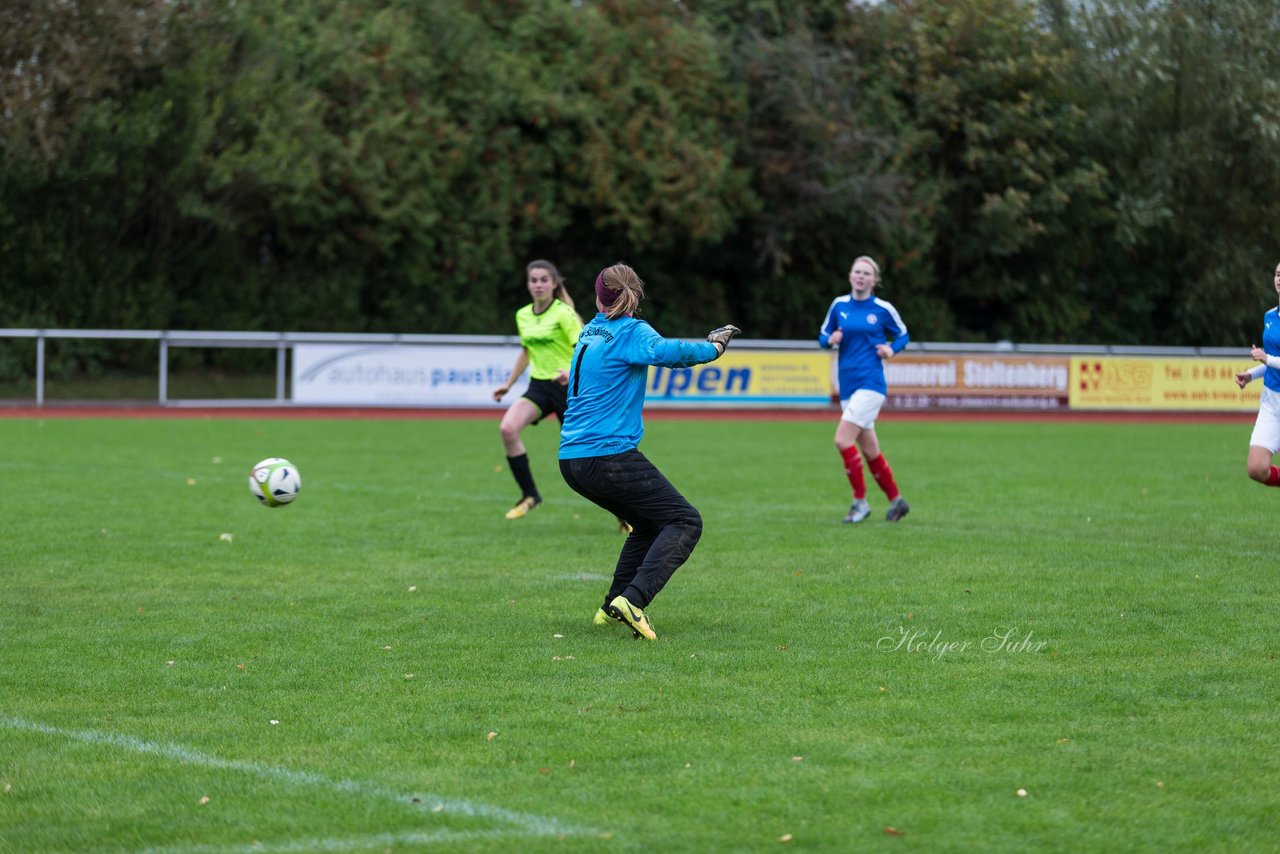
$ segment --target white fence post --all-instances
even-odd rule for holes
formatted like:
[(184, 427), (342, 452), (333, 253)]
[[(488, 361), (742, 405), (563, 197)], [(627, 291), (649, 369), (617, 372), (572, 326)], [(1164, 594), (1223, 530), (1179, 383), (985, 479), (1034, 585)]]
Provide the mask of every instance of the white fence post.
[(161, 333), (159, 352), (159, 386), (158, 390), (159, 402), (162, 406), (167, 403), (168, 364), (168, 331)]
[(45, 358), (45, 343), (44, 330), (37, 330), (37, 349), (36, 406), (43, 406), (44, 402)]
[(276, 390), (276, 400), (279, 404), (285, 402), (287, 352), (288, 346), (286, 342), (286, 337), (284, 333), (280, 333), (277, 348), (277, 367)]

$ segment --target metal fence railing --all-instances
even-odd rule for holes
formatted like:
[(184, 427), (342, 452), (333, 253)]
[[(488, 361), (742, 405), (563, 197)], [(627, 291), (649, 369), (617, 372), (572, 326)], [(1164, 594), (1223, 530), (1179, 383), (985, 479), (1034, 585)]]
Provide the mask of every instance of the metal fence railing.
[[(57, 339), (152, 341), (157, 343), (157, 402), (162, 405), (246, 404), (261, 403), (284, 405), (290, 403), (288, 392), (289, 358), (293, 347), (301, 344), (372, 345), (417, 344), (452, 345), (519, 345), (517, 336), (481, 335), (201, 331), (157, 330), (51, 329), (0, 328), (0, 339), (35, 339), (35, 404), (44, 406), (47, 370), (46, 342)], [(263, 348), (275, 350), (275, 397), (246, 400), (173, 400), (169, 393), (170, 349), (184, 347), (225, 348)], [(1242, 356), (1242, 347), (1164, 347), (1150, 346), (937, 342), (912, 342), (907, 350), (921, 353), (1054, 355), (1173, 356)], [(763, 350), (813, 351), (814, 340), (784, 340), (738, 339), (734, 346)]]
[(163, 405), (188, 403), (203, 404), (216, 401), (190, 400), (175, 400), (169, 397), (170, 349), (178, 347), (266, 348), (276, 350), (275, 398), (215, 402), (240, 404), (260, 402), (283, 405), (289, 403), (287, 395), (288, 356), (294, 345), (302, 343), (340, 344), (519, 344), (517, 336), (468, 336), (460, 335), (212, 331), (0, 328), (0, 339), (35, 339), (36, 353), (35, 378), (35, 404), (44, 405), (47, 372), (46, 341), (58, 339), (157, 341), (157, 401)]

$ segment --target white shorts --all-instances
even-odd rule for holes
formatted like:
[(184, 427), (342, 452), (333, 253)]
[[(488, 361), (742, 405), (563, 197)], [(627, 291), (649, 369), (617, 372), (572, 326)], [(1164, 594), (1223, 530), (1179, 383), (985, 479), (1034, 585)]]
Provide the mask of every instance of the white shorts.
[(1266, 448), (1274, 455), (1280, 448), (1280, 394), (1264, 386), (1261, 393), (1259, 411), (1253, 432), (1250, 441), (1250, 446), (1258, 446)]
[(841, 402), (843, 409), (841, 420), (851, 423), (863, 429), (872, 429), (886, 399), (885, 395), (871, 390), (861, 389), (853, 393), (851, 398)]

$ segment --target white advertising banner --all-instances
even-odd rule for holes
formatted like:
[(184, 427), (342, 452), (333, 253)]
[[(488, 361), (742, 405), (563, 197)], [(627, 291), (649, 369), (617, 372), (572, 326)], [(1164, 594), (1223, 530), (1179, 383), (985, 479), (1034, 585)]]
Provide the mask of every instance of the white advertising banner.
[(514, 345), (439, 345), (397, 344), (364, 346), (356, 345), (297, 344), (293, 347), (292, 370), (292, 399), (295, 403), (324, 405), (478, 406), (505, 407), (527, 387), (527, 372), (510, 391), (502, 403), (494, 403), (491, 392), (505, 381), (521, 349)]

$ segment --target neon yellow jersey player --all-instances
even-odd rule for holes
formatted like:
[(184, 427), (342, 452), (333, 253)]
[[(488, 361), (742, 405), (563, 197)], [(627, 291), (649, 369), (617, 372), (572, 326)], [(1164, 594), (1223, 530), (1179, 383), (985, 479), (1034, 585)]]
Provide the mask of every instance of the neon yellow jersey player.
[(532, 303), (518, 310), (515, 316), (518, 334), (524, 349), (532, 382), (553, 382), (563, 391), (565, 387), (572, 351), (583, 326), (582, 322), (573, 308), (557, 297), (541, 308)]
[(520, 499), (506, 514), (506, 519), (519, 519), (542, 502), (531, 472), (526, 449), (521, 437), (523, 429), (553, 414), (563, 423), (569, 364), (582, 324), (556, 265), (544, 260), (536, 260), (526, 265), (527, 286), (533, 301), (516, 312), (516, 322), (522, 349), (505, 383), (493, 391), (493, 400), (500, 401), (527, 368), (530, 373), (530, 383), (524, 394), (510, 405), (500, 424), (500, 432), (510, 468), (522, 494)]

